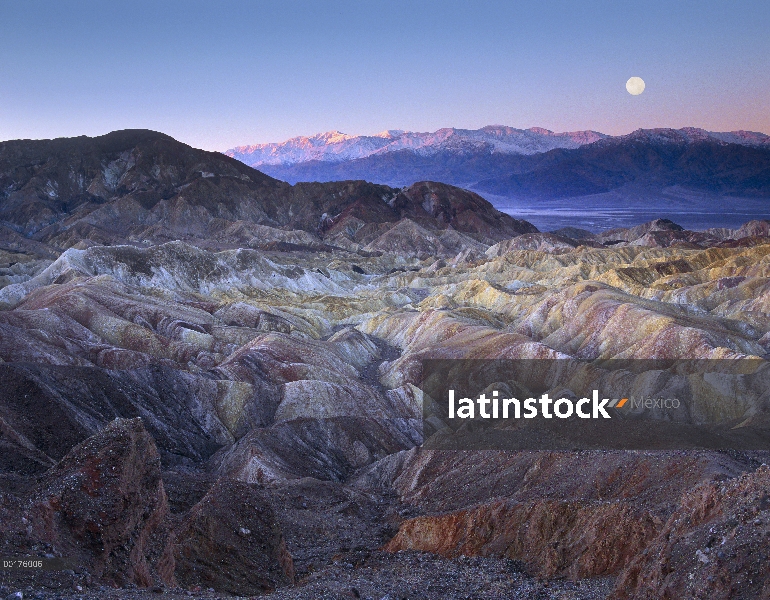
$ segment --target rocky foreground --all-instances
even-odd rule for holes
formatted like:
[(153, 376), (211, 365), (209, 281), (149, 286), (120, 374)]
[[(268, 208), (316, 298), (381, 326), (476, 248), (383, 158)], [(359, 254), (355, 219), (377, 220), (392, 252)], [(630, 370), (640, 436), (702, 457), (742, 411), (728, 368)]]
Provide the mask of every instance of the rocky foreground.
[(2, 593), (44, 598), (260, 595), (277, 598), (769, 598), (770, 594), (770, 458), (764, 452), (460, 452), (423, 449), (419, 366), (423, 358), (767, 358), (770, 348), (770, 221), (754, 221), (736, 230), (686, 231), (666, 220), (597, 235), (575, 229), (546, 234), (497, 212), (477, 195), (427, 181), (402, 191), (358, 182), (288, 186), (228, 159), (186, 148), (167, 138), (100, 141), (110, 147), (46, 148), (0, 145), (3, 227), (0, 278), (0, 556), (66, 557), (73, 568), (41, 573), (0, 570)]

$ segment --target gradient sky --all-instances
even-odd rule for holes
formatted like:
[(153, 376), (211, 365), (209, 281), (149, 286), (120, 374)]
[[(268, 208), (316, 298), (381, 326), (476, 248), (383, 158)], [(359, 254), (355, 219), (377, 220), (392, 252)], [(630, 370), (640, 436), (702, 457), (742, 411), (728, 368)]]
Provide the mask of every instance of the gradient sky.
[[(523, 128), (539, 126), (558, 131), (593, 129), (611, 134), (627, 133), (641, 127), (700, 127), (719, 131), (745, 129), (770, 133), (770, 4), (769, 0), (563, 1), (378, 1), (135, 1), (0, 0), (0, 140), (101, 134), (126, 127), (160, 130), (196, 147), (222, 151), (236, 145), (277, 141), (334, 129), (353, 134), (370, 134), (386, 129), (430, 131), (443, 127), (476, 128), (493, 123)], [(642, 76), (648, 87), (641, 96), (631, 97), (623, 87), (630, 76)]]

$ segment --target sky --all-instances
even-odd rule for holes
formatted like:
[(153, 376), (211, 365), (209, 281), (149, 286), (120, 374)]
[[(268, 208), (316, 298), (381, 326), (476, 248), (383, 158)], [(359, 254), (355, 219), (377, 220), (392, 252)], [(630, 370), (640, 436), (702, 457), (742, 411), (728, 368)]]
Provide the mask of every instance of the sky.
[[(103, 134), (116, 129), (145, 128), (163, 132), (196, 147), (222, 151), (237, 145), (282, 141), (295, 136), (335, 130), (351, 134), (372, 134), (389, 128), (429, 132), (444, 127), (475, 128), (495, 124), (521, 128), (544, 127), (558, 132), (591, 129), (618, 136), (638, 128), (695, 126), (718, 132), (741, 129), (770, 133), (770, 3), (766, 0), (676, 0), (631, 2), (621, 0), (383, 1), (215, 0), (208, 1), (0, 0), (0, 140)], [(641, 96), (629, 96), (624, 84), (631, 75), (644, 78), (647, 88)]]

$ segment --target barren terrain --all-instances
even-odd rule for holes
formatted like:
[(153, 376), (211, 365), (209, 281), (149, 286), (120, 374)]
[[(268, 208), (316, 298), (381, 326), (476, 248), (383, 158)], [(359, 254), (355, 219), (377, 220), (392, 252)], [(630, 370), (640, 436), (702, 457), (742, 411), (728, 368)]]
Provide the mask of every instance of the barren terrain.
[[(461, 452), (424, 449), (419, 366), (423, 358), (715, 358), (766, 361), (770, 348), (770, 221), (752, 221), (737, 229), (687, 231), (664, 219), (596, 235), (575, 230), (550, 234), (498, 212), (478, 195), (427, 181), (400, 190), (361, 182), (287, 185), (221, 155), (197, 151), (153, 132), (122, 132), (104, 138), (0, 143), (0, 556), (68, 557), (74, 569), (41, 573), (0, 570), (3, 595), (21, 592), (24, 598), (197, 597), (255, 596), (282, 598), (754, 598), (770, 596), (770, 473), (766, 452)], [(730, 418), (750, 418), (767, 406), (727, 407), (706, 396), (698, 410), (736, 412)]]

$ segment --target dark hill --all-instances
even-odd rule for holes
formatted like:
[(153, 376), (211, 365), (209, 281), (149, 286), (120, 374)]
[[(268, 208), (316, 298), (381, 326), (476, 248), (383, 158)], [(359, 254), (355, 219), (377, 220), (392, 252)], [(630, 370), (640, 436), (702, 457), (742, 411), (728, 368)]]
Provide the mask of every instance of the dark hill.
[[(93, 138), (85, 136), (50, 140), (20, 140), (0, 143), (0, 216), (5, 224), (25, 235), (33, 235), (74, 215), (82, 217), (97, 210), (105, 204), (121, 200), (124, 207), (133, 202), (138, 209), (151, 210), (161, 202), (170, 200), (183, 193), (189, 198), (209, 196), (208, 204), (216, 206), (220, 197), (228, 208), (235, 208), (232, 199), (252, 197), (281, 187), (280, 182), (223, 155), (194, 149), (164, 134), (145, 130), (124, 130)], [(209, 195), (215, 188), (232, 193)], [(208, 178), (217, 179), (210, 183), (203, 181)]]
[(491, 178), (478, 182), (475, 187), (481, 191), (513, 197), (520, 196), (546, 198), (580, 196), (607, 192), (628, 185), (654, 189), (675, 186), (718, 194), (765, 197), (770, 196), (770, 153), (769, 149), (706, 141), (690, 143), (680, 142), (659, 142), (654, 139), (628, 136), (620, 139), (605, 140), (573, 150), (554, 150), (532, 158), (529, 165), (524, 166), (524, 172)]
[(85, 137), (44, 140), (22, 140), (0, 143), (0, 240), (20, 248), (24, 239), (46, 244), (54, 251), (78, 244), (155, 243), (178, 239), (213, 247), (279, 243), (312, 245), (340, 215), (350, 216), (364, 223), (394, 223), (406, 217), (429, 229), (442, 230), (449, 226), (479, 239), (501, 240), (534, 228), (501, 213), (477, 195), (443, 185), (426, 184), (403, 191), (362, 181), (291, 185), (275, 179), (222, 154), (195, 149), (164, 134), (143, 130), (124, 130), (93, 138)]

